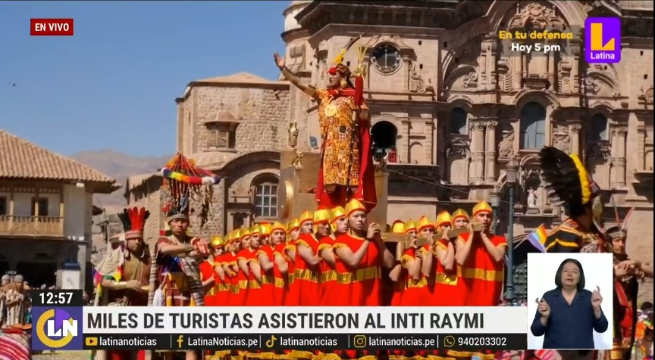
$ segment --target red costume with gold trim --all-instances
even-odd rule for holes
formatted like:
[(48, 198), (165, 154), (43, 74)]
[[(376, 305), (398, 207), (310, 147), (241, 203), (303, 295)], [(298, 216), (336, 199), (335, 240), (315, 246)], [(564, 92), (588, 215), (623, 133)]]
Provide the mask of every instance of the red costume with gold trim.
[[(331, 209), (337, 206), (344, 206), (349, 197), (349, 190), (353, 192), (352, 198), (360, 200), (370, 210), (375, 207), (377, 202), (375, 186), (373, 156), (371, 152), (370, 125), (370, 119), (363, 95), (363, 69), (361, 65), (353, 78), (355, 85), (350, 82), (351, 70), (342, 63), (346, 50), (345, 48), (335, 60), (335, 66), (329, 69), (328, 73), (332, 75), (340, 74), (343, 78), (339, 88), (317, 90), (314, 95), (319, 101), (319, 107), (318, 112), (322, 138), (321, 161), (316, 192), (316, 198), (320, 209)], [(325, 189), (328, 185), (332, 189)]]
[[(248, 278), (248, 287), (245, 305), (250, 306), (262, 306), (267, 305), (266, 293), (262, 285), (265, 277), (263, 272), (261, 272), (261, 281), (257, 279), (255, 272), (251, 266), (251, 263), (255, 262), (259, 265), (258, 255), (260, 248), (254, 248), (251, 246), (243, 252), (245, 260), (247, 261), (249, 270), (247, 278)], [(250, 229), (250, 236), (260, 236), (261, 232), (259, 226), (255, 226)]]
[[(422, 297), (425, 292), (425, 286), (416, 286), (421, 284), (421, 279), (417, 280), (411, 278), (407, 272), (407, 274), (400, 306), (420, 306), (423, 301)], [(415, 259), (417, 254), (417, 249), (414, 247), (410, 247), (405, 250), (401, 260), (401, 265), (407, 270), (408, 262)], [(417, 227), (413, 220), (410, 220), (405, 223), (405, 234), (411, 237), (411, 233), (417, 234)], [(427, 285), (427, 280), (425, 280), (425, 285)], [(422, 273), (420, 277), (423, 277)]]
[[(418, 280), (410, 280), (408, 284), (408, 288), (411, 288), (415, 295), (419, 300), (417, 306), (431, 306), (430, 283), (433, 279), (431, 277), (427, 276), (421, 270), (421, 278)], [(434, 232), (435, 226), (426, 216), (422, 216), (417, 223), (417, 232), (419, 237), (422, 236), (421, 233), (424, 229), (431, 228)], [(432, 256), (429, 243), (416, 250), (416, 257), (420, 254), (423, 256)]]
[[(312, 233), (305, 233), (300, 235), (296, 241), (296, 250), (294, 278), (294, 286), (296, 286), (299, 294), (299, 300), (298, 305), (303, 306), (318, 306), (320, 303), (320, 287), (319, 283), (320, 277), (319, 265), (311, 265), (307, 263), (298, 250), (299, 246), (303, 246), (309, 248), (314, 256), (318, 253), (319, 242)], [(299, 218), (301, 229), (305, 222), (314, 221), (314, 215), (310, 212), (306, 212)]]
[[(400, 262), (401, 270), (397, 281), (394, 282), (392, 292), (391, 301), (390, 306), (398, 306), (402, 305), (402, 299), (406, 286), (409, 276), (408, 272), (403, 263), (404, 252)], [(391, 228), (391, 234), (405, 234), (405, 224), (402, 220), (397, 220), (392, 223)]]
[[(284, 241), (272, 246), (271, 249), (272, 250), (271, 259), (274, 265), (272, 270), (273, 280), (273, 284), (274, 286), (272, 291), (273, 305), (277, 306), (281, 306), (285, 305), (285, 299), (288, 291), (287, 282), (287, 273), (283, 273), (280, 269), (277, 263), (277, 257), (280, 257), (288, 263), (288, 258), (284, 253), (284, 249), (286, 245)], [(283, 231), (286, 236), (287, 231), (286, 227), (278, 222), (276, 222), (271, 225), (271, 234), (273, 234), (277, 231)]]
[(267, 271), (262, 267), (260, 257), (262, 255), (266, 257), (269, 261), (274, 263), (274, 259), (273, 248), (268, 244), (263, 244), (263, 238), (270, 238), (270, 232), (271, 226), (265, 223), (258, 226), (261, 238), (260, 239), (260, 245), (256, 252), (255, 260), (260, 264), (260, 273), (261, 299), (259, 302), (260, 306), (274, 306), (274, 301), (275, 283), (273, 271), (275, 266)]
[[(244, 273), (239, 264), (239, 260), (243, 259), (247, 263), (251, 256), (251, 250), (248, 248), (242, 249), (235, 254), (236, 275), (233, 283), (237, 285), (236, 293), (232, 295), (234, 296), (233, 306), (241, 306), (248, 305), (249, 281), (248, 275)], [(244, 241), (251, 235), (248, 229), (241, 229), (237, 242), (240, 241), (243, 246)]]
[[(204, 282), (210, 279), (214, 280), (214, 266), (213, 262), (208, 260), (204, 260), (199, 266), (200, 276), (201, 274), (201, 280)], [(213, 284), (210, 288), (205, 288), (204, 298), (205, 306), (216, 306), (216, 292)]]
[(213, 238), (211, 245), (214, 250), (221, 248), (225, 251), (218, 256), (214, 255), (213, 260), (215, 284), (214, 286), (215, 290), (215, 306), (226, 306), (229, 304), (229, 300), (231, 289), (230, 279), (228, 274), (224, 274), (224, 278), (221, 279), (217, 271), (218, 268), (223, 269), (223, 265), (226, 260), (226, 249), (230, 236), (229, 233), (224, 239), (218, 236)]
[[(447, 270), (435, 254), (434, 279), (434, 285), (431, 289), (431, 306), (463, 306), (465, 301), (466, 293), (466, 288), (463, 281), (458, 279), (462, 276), (461, 267), (453, 260), (452, 269)], [(437, 229), (443, 226), (450, 226), (452, 229), (452, 222), (451, 215), (445, 211), (438, 214), (437, 219), (435, 224)], [(447, 252), (449, 247), (455, 247), (450, 240), (442, 239), (437, 239), (434, 245)]]
[[(464, 233), (460, 238), (463, 242), (474, 241), (471, 247), (471, 251), (461, 271), (466, 285), (466, 289), (467, 293), (464, 305), (469, 306), (495, 306), (499, 304), (503, 285), (505, 264), (504, 259), (500, 261), (495, 261), (489, 253), (484, 244), (480, 233), (475, 233), (471, 239), (469, 233)], [(472, 214), (473, 218), (478, 214), (482, 212), (492, 213), (492, 209), (487, 202), (483, 201), (474, 206)], [(489, 239), (496, 247), (503, 246), (507, 246), (506, 240), (503, 236), (492, 234), (488, 234)]]
[(288, 240), (284, 247), (284, 253), (287, 257), (288, 268), (287, 279), (287, 288), (288, 290), (285, 299), (285, 306), (298, 306), (300, 294), (299, 293), (295, 281), (295, 255), (291, 258), (291, 252), (296, 253), (296, 241), (292, 237), (292, 233), (300, 230), (300, 223), (297, 218), (288, 223)]
[[(332, 306), (335, 298), (339, 297), (338, 289), (336, 268), (323, 259), (320, 264), (320, 270), (321, 274), (320, 279), (320, 289), (321, 293), (320, 298), (321, 299), (320, 303), (324, 306)], [(329, 222), (333, 235), (336, 231), (336, 221), (346, 216), (344, 207), (339, 206), (332, 209), (330, 212)], [(323, 237), (319, 241), (318, 253), (322, 256), (322, 251), (329, 251), (334, 252), (335, 236), (332, 235)]]
[[(375, 241), (370, 241), (367, 250), (361, 260), (354, 269), (345, 264), (341, 259), (337, 257), (335, 267), (337, 273), (338, 291), (341, 295), (338, 299), (338, 303), (334, 306), (381, 306), (381, 288), (382, 284), (381, 277), (382, 270), (381, 265), (381, 254), (384, 249), (380, 249)], [(334, 248), (347, 247), (355, 254), (366, 240), (350, 233), (346, 233), (339, 236), (335, 241)], [(366, 211), (366, 207), (359, 201), (354, 199), (349, 202), (345, 208), (346, 214), (348, 217), (353, 213), (357, 211)]]

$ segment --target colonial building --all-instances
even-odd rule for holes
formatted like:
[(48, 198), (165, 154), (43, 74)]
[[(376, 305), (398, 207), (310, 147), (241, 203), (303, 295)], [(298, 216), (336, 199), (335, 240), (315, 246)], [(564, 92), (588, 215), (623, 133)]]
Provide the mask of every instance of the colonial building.
[(22, 274), (31, 286), (58, 285), (67, 288), (84, 288), (87, 273), (91, 270), (87, 265), (90, 259), (91, 230), (93, 212), (92, 197), (94, 193), (110, 193), (121, 187), (113, 179), (83, 164), (40, 147), (5, 131), (0, 130), (0, 274), (12, 271)]
[[(371, 109), (376, 157), (387, 157), (389, 177), (388, 222), (401, 218), (433, 217), (442, 209), (470, 208), (478, 200), (499, 197), (497, 232), (506, 233), (509, 225), (508, 208), (514, 206), (513, 234), (525, 234), (541, 224), (551, 227), (561, 222), (561, 209), (548, 201), (537, 165), (537, 153), (544, 144), (580, 154), (605, 194), (608, 224), (615, 221), (615, 210), (622, 218), (631, 207), (629, 253), (637, 258), (653, 254), (653, 229), (638, 224), (653, 224), (653, 74), (652, 1), (368, 1), (364, 3), (333, 1), (293, 1), (285, 12), (284, 33), (286, 67), (308, 83), (324, 88), (331, 61), (352, 38), (365, 34), (344, 58), (349, 66), (357, 65), (357, 47), (363, 48), (366, 71), (366, 100)], [(178, 102), (178, 150), (226, 178), (216, 190), (215, 220), (206, 231), (219, 234), (263, 218), (276, 217), (279, 150), (287, 149), (289, 123), (296, 123), (299, 130), (298, 150), (309, 152), (319, 152), (320, 140), (316, 102), (286, 82), (264, 80), (248, 73), (191, 82)], [(620, 16), (622, 23), (621, 62), (614, 64), (586, 64), (584, 53), (584, 22), (588, 16)], [(574, 38), (553, 43), (561, 48), (548, 54), (512, 52), (507, 41), (500, 40), (497, 33), (519, 29), (573, 32)], [(160, 208), (157, 174), (130, 178), (126, 191), (130, 202)], [(509, 164), (516, 164), (518, 175), (514, 201), (510, 204), (506, 171)]]

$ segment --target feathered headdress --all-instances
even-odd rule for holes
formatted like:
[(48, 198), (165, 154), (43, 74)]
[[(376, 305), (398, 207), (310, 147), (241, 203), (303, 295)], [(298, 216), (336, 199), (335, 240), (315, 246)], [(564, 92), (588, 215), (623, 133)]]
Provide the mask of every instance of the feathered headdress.
[(118, 214), (118, 216), (122, 222), (125, 233), (125, 240), (136, 239), (143, 239), (143, 233), (146, 221), (151, 213), (143, 207), (140, 208), (134, 207), (132, 208), (127, 208), (123, 210), (123, 213)]
[(628, 220), (635, 208), (631, 208), (626, 215), (622, 222), (620, 220), (617, 209), (615, 211), (616, 221), (617, 225), (612, 227), (608, 228), (606, 232), (608, 236), (612, 239), (627, 239), (627, 226)]
[[(576, 216), (584, 213), (584, 207), (591, 204), (599, 193), (599, 188), (596, 183), (592, 180), (577, 154), (573, 154), (569, 155), (562, 151), (554, 147), (544, 147), (539, 154), (540, 166), (542, 170), (542, 177), (548, 185), (546, 187), (549, 191), (549, 196), (564, 206), (569, 216)], [(599, 210), (594, 203), (594, 215), (600, 216), (599, 211), (602, 213), (602, 206)], [(598, 205), (602, 205), (598, 201)]]

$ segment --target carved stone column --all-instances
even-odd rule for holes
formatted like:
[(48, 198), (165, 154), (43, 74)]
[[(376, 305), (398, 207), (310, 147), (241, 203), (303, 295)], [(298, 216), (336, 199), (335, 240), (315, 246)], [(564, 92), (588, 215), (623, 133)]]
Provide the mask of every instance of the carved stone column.
[(484, 177), (485, 141), (484, 137), (485, 123), (481, 121), (471, 121), (472, 154), (473, 168), (473, 175), (472, 182), (475, 184), (480, 184), (484, 183)]
[(626, 127), (619, 127), (612, 130), (612, 144), (614, 157), (612, 158), (613, 172), (613, 177), (612, 188), (624, 188), (626, 184), (625, 176), (626, 172), (626, 151), (627, 129)]
[(496, 165), (496, 130), (498, 123), (497, 121), (488, 121), (486, 124), (486, 162), (485, 160), (486, 166), (485, 170), (486, 174), (486, 183), (496, 183), (496, 173), (495, 169)]
[(569, 40), (569, 43), (571, 55), (570, 57), (571, 59), (570, 63), (573, 64), (571, 71), (571, 93), (575, 94), (579, 93), (579, 89), (580, 87), (578, 83), (579, 75), (579, 66), (578, 68), (580, 53), (580, 48), (581, 48), (579, 40)]
[(569, 133), (571, 144), (571, 152), (576, 154), (580, 154), (580, 141), (579, 134), (582, 127), (580, 123), (574, 123), (569, 126)]
[(547, 54), (548, 58), (548, 65), (547, 63), (548, 68), (547, 77), (549, 84), (549, 89), (553, 91), (555, 90), (555, 74), (557, 69), (555, 67), (555, 52), (550, 52)]

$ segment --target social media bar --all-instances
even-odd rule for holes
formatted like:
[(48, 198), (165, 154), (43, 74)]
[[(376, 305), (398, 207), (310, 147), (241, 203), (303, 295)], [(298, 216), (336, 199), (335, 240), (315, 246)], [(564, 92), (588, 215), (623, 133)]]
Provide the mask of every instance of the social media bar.
[(397, 350), (455, 350), (464, 351), (495, 350), (518, 350), (527, 348), (527, 334), (369, 334), (145, 334), (137, 336), (125, 334), (108, 334), (104, 335), (84, 335), (84, 349), (148, 350), (223, 350), (260, 351), (300, 350), (313, 351), (317, 350), (328, 351), (336, 349)]

